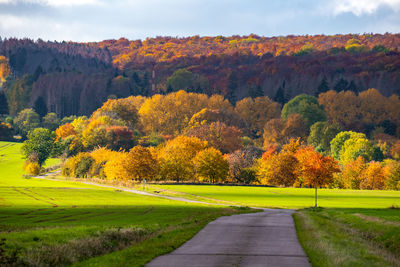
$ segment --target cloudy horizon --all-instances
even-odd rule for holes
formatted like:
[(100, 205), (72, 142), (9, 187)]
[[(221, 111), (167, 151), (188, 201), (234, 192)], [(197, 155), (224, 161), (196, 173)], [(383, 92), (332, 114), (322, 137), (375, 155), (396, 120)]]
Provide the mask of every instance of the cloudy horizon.
[(158, 0), (118, 0), (114, 1), (98, 0), (0, 0), (0, 37), (5, 38), (12, 37), (64, 41), (76, 41), (80, 42), (95, 41), (125, 37), (129, 39), (143, 39), (147, 37), (166, 36), (175, 36), (182, 37), (195, 35), (208, 36), (225, 35), (223, 36), (256, 34), (262, 36), (272, 36), (316, 34), (379, 33), (389, 32), (394, 33), (400, 32), (400, 0), (335, 0), (331, 1), (305, 0), (280, 1), (276, 0), (267, 1), (257, 0), (250, 1), (238, 0), (222, 0), (218, 1), (206, 0), (172, 0), (168, 1)]

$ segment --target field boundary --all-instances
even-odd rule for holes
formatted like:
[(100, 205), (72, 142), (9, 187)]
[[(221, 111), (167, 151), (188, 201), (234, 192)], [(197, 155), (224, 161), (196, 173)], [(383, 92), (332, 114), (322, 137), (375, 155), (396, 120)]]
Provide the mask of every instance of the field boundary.
[[(155, 194), (151, 193), (134, 189), (132, 189), (121, 187), (109, 185), (101, 184), (93, 182), (79, 181), (72, 181), (74, 182), (106, 188), (114, 189), (115, 190), (119, 190), (130, 193), (142, 195), (162, 198), (172, 200), (185, 202), (190, 203), (195, 203), (209, 205), (225, 206), (227, 207), (231, 206), (236, 207), (242, 207), (242, 205), (229, 204), (217, 203), (212, 203), (203, 201), (193, 200), (181, 197), (177, 197)], [(48, 173), (44, 175), (38, 176), (32, 176), (32, 178), (53, 181), (60, 181), (65, 182), (69, 180), (52, 178), (48, 178), (49, 175), (54, 174), (54, 172), (50, 173)], [(250, 207), (248, 208), (257, 209), (262, 209), (264, 208), (254, 207)], [(219, 201), (216, 198), (215, 201)]]

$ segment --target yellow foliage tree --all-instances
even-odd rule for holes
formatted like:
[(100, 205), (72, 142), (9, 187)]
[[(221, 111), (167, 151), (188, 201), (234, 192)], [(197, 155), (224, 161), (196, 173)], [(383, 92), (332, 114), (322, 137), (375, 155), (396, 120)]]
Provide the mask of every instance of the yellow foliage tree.
[(24, 169), (27, 174), (32, 175), (39, 175), (40, 173), (41, 167), (38, 162), (36, 162), (26, 161), (25, 166), (24, 164)]
[(0, 86), (4, 81), (5, 83), (6, 78), (11, 74), (11, 71), (8, 63), (8, 59), (4, 56), (0, 56)]
[(64, 138), (66, 138), (73, 135), (76, 136), (77, 132), (76, 134), (74, 127), (71, 123), (66, 123), (66, 124), (59, 126), (56, 130), (57, 141), (58, 140)]
[(144, 129), (147, 133), (156, 132), (166, 134), (178, 134), (185, 128), (192, 116), (203, 108), (207, 107), (208, 97), (203, 94), (188, 93), (184, 91), (178, 91), (164, 96), (162, 95), (155, 95), (151, 98), (147, 99), (142, 106), (139, 111)]
[(112, 159), (118, 157), (119, 152), (108, 149), (105, 147), (100, 147), (93, 150), (90, 154), (91, 156), (94, 160), (95, 161), (91, 168), (89, 172), (90, 177), (106, 178), (106, 176), (104, 172), (104, 167), (107, 162)]
[(134, 127), (138, 121), (138, 111), (136, 107), (144, 99), (137, 99), (134, 97), (127, 97), (129, 98), (114, 99), (110, 99), (105, 102), (102, 107), (93, 113), (92, 117), (96, 118), (97, 117), (105, 115), (117, 119), (121, 119), (126, 125)]
[(361, 174), (362, 174), (366, 167), (366, 163), (364, 157), (360, 156), (354, 161), (352, 161), (345, 165), (344, 169), (342, 172), (343, 181), (343, 185), (345, 188), (354, 189), (360, 189), (361, 178)]
[(138, 180), (141, 179), (154, 180), (158, 171), (158, 163), (148, 148), (140, 146), (134, 146), (130, 151), (127, 156), (126, 167), (132, 179)]
[(161, 179), (170, 180), (174, 180), (178, 181), (193, 179), (194, 174), (194, 170), (193, 159), (200, 150), (206, 149), (208, 145), (206, 141), (202, 141), (195, 137), (178, 136), (175, 139), (168, 141), (164, 147), (159, 150), (158, 156), (160, 163), (160, 173)]
[(235, 111), (244, 122), (246, 124), (245, 127), (249, 132), (245, 134), (249, 134), (255, 137), (259, 137), (263, 135), (263, 129), (267, 121), (271, 120), (271, 119), (280, 117), (280, 113), (281, 107), (279, 103), (272, 101), (269, 97), (265, 96), (253, 99), (249, 97), (243, 99), (237, 102), (235, 107)]
[(104, 172), (107, 178), (107, 179), (114, 180), (126, 181), (131, 179), (132, 178), (127, 168), (126, 164), (128, 156), (128, 153), (124, 152), (118, 152), (118, 153), (114, 155), (114, 157), (105, 163), (104, 168)]
[(226, 180), (229, 170), (229, 166), (227, 160), (225, 159), (220, 151), (212, 147), (199, 151), (196, 156), (193, 160), (197, 176), (198, 176), (200, 181), (205, 181), (213, 183), (222, 182)]

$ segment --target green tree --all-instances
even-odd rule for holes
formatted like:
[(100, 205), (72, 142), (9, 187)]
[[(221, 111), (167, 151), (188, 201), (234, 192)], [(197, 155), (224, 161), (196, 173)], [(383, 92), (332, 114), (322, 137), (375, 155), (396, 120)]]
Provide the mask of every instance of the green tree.
[(314, 44), (307, 44), (303, 45), (301, 49), (296, 53), (293, 54), (296, 56), (302, 56), (307, 55), (314, 52), (315, 50), (316, 52), (316, 48), (312, 45)]
[(88, 173), (95, 161), (90, 155), (91, 154), (83, 154), (76, 166), (75, 175), (77, 177), (83, 177), (81, 178), (87, 177)]
[(188, 91), (192, 90), (193, 88), (195, 78), (192, 72), (189, 71), (185, 69), (178, 69), (168, 78), (166, 84), (168, 89), (168, 87), (169, 87), (173, 89), (173, 91), (183, 90)]
[(28, 158), (32, 155), (37, 155), (37, 160), (40, 166), (43, 164), (50, 155), (52, 151), (55, 137), (54, 133), (53, 133), (47, 129), (43, 128), (37, 128), (28, 134), (28, 139), (24, 143), (22, 147), (22, 151), (26, 158)]
[(14, 124), (17, 128), (19, 133), (24, 137), (28, 134), (28, 132), (40, 126), (40, 118), (38, 114), (32, 109), (23, 109), (14, 120)]
[(48, 113), (47, 115), (43, 117), (42, 122), (43, 127), (48, 129), (52, 131), (55, 131), (58, 127), (60, 123), (60, 121), (58, 118), (56, 113)]
[(343, 164), (347, 164), (348, 162), (353, 161), (359, 157), (360, 156), (362, 157), (368, 162), (375, 159), (376, 155), (378, 154), (375, 148), (369, 140), (365, 138), (351, 138), (347, 140), (346, 140), (344, 144), (340, 153), (340, 159)]
[(310, 130), (310, 134), (308, 138), (308, 144), (309, 144), (315, 147), (317, 151), (322, 152), (329, 152), (330, 150), (330, 142), (340, 131), (340, 130), (339, 126), (333, 125), (326, 122), (317, 122), (311, 126)]
[(306, 125), (307, 129), (309, 129), (311, 125), (318, 121), (326, 121), (326, 115), (323, 107), (318, 104), (318, 100), (314, 97), (306, 94), (302, 94), (297, 96), (284, 105), (281, 116), (285, 121), (290, 115), (295, 113), (300, 114), (302, 118)]
[(389, 49), (382, 45), (375, 45), (372, 49), (371, 51), (377, 53), (381, 52), (385, 52), (386, 53), (390, 51)]
[(9, 110), (10, 114), (14, 115), (28, 106), (30, 100), (30, 96), (32, 91), (32, 87), (33, 81), (31, 75), (24, 75), (23, 77), (14, 81), (7, 82), (4, 86), (4, 90), (6, 94), (8, 103)]
[(334, 139), (331, 140), (330, 144), (332, 156), (337, 160), (340, 160), (340, 155), (345, 142), (349, 139), (364, 139), (366, 138), (365, 134), (361, 133), (357, 133), (352, 131), (344, 131), (337, 134)]
[(72, 116), (65, 117), (61, 119), (60, 124), (61, 125), (68, 123), (70, 123), (74, 121), (77, 117), (76, 115), (70, 115)]

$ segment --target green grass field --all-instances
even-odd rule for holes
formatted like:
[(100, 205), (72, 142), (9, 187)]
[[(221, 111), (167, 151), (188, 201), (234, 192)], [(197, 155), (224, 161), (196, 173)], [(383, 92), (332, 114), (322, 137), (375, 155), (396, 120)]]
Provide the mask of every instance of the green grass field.
[[(23, 177), (23, 161), (20, 151), (21, 144), (0, 142), (0, 265), (12, 264), (34, 266), (74, 265), (79, 266), (142, 266), (156, 256), (173, 250), (190, 238), (210, 221), (220, 216), (241, 212), (249, 212), (249, 210), (181, 202), (154, 197), (142, 196), (112, 189), (83, 184), (75, 181), (52, 181), (33, 178), (27, 179)], [(244, 206), (300, 209), (294, 215), (300, 241), (314, 266), (400, 266), (400, 208), (400, 195), (399, 191), (372, 191), (327, 189), (319, 190), (319, 205), (325, 208), (311, 209), (307, 207), (314, 206), (314, 189), (308, 189), (234, 186), (186, 185), (164, 185), (152, 184), (147, 187), (146, 191), (215, 203)], [(48, 166), (59, 163), (58, 159), (52, 159), (45, 163)]]
[[(207, 223), (219, 216), (244, 211), (237, 209), (186, 203), (154, 197), (142, 196), (110, 189), (97, 187), (74, 182), (51, 181), (31, 178), (27, 179), (23, 178), (23, 160), (20, 153), (21, 144), (0, 142), (0, 239), (0, 265), (5, 264), (29, 265), (33, 266), (44, 265), (50, 266), (84, 262), (111, 262), (116, 266), (141, 266), (154, 257), (172, 250), (191, 237)], [(52, 160), (55, 164), (58, 160)], [(124, 257), (124, 253), (129, 255)]]
[[(223, 186), (201, 185), (150, 185), (149, 190), (157, 190), (161, 191), (165, 194), (171, 194), (178, 195), (190, 198), (197, 197), (210, 198), (215, 200), (226, 201), (233, 204), (244, 205), (256, 207), (283, 208), (299, 209), (314, 206), (314, 189), (300, 188), (283, 188), (263, 187), (241, 186)], [(323, 207), (330, 208), (388, 208), (392, 206), (400, 206), (400, 191), (387, 191), (326, 189), (318, 189), (318, 204)]]

